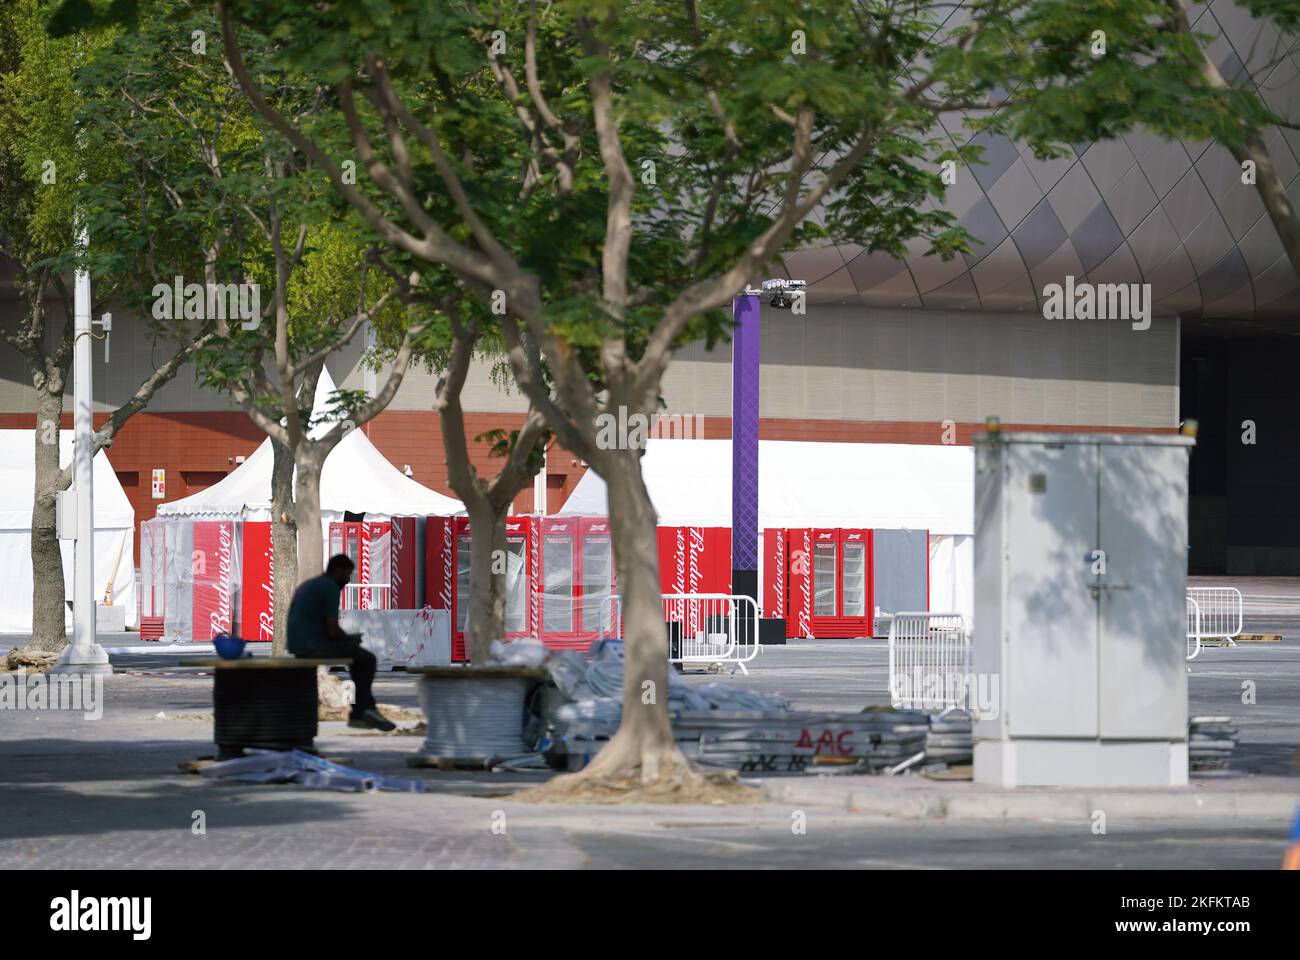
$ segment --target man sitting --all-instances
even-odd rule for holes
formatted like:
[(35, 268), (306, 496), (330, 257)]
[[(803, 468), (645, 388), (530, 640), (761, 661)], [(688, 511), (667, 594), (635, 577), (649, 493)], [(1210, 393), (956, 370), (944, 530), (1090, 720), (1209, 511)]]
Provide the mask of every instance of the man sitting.
[(348, 723), (349, 727), (391, 731), (397, 727), (378, 711), (371, 691), (378, 664), (375, 656), (361, 647), (361, 637), (343, 632), (338, 621), (343, 587), (350, 581), (354, 565), (348, 556), (340, 554), (330, 558), (324, 574), (306, 581), (297, 588), (290, 605), (287, 625), (289, 653), (302, 658), (347, 658), (351, 660), (351, 675), (355, 688), (355, 700)]

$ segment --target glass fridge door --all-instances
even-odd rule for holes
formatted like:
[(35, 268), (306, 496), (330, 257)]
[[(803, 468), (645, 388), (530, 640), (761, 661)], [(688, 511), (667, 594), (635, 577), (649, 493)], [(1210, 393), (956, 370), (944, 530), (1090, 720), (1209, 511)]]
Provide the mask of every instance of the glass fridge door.
[(814, 547), (814, 604), (813, 615), (818, 616), (836, 616), (836, 545), (832, 543), (817, 543)]
[(544, 543), (543, 556), (544, 578), (543, 613), (543, 629), (549, 633), (571, 633), (573, 629), (573, 539), (569, 537), (547, 537)]
[(843, 596), (843, 615), (858, 617), (865, 615), (865, 543), (844, 543)]
[(467, 623), (470, 595), (471, 537), (467, 534), (463, 534), (458, 537), (457, 544), (456, 571), (456, 629), (458, 633), (464, 633)]
[(522, 538), (509, 538), (507, 542), (505, 582), (505, 632), (510, 633), (520, 633), (526, 630), (527, 590), (527, 579), (525, 572), (526, 541)]
[[(611, 541), (607, 536), (583, 538), (583, 575), (582, 628), (584, 632), (598, 632), (601, 628), (601, 614), (605, 599), (611, 594), (613, 581), (612, 568)], [(610, 614), (607, 607), (605, 611), (607, 618)]]

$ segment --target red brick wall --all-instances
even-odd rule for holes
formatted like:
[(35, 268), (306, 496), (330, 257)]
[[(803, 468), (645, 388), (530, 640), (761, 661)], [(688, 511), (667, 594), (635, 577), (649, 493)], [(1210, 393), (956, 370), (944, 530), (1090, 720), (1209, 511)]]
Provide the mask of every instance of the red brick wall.
[[(137, 523), (153, 517), (158, 504), (189, 496), (236, 468), (235, 456), (250, 456), (266, 437), (242, 412), (145, 413), (130, 419), (107, 454), (136, 512)], [(415, 480), (451, 497), (438, 417), (431, 411), (386, 411), (361, 429), (399, 471), (409, 463)], [(760, 436), (764, 439), (834, 442), (941, 443), (944, 425), (934, 422), (761, 419)], [(564, 449), (553, 446), (548, 455), (548, 511), (558, 511), (586, 470), (580, 459)], [(472, 462), (482, 475), (493, 475), (499, 463), (488, 456), (488, 444), (474, 442), (473, 438), (493, 429), (514, 429), (520, 425), (521, 415), (505, 413), (471, 413), (466, 415)], [(1127, 428), (1005, 424), (1002, 428), (1059, 432), (1174, 432)], [(730, 418), (705, 417), (705, 438), (730, 438)], [(0, 428), (33, 429), (34, 414), (0, 414)], [(156, 501), (151, 498), (151, 476), (154, 468), (166, 470), (166, 499)], [(980, 423), (956, 424), (956, 443), (965, 444), (985, 426)], [(521, 513), (534, 510), (531, 486), (516, 498), (514, 510)], [(61, 426), (70, 430), (73, 418), (67, 413)], [(106, 419), (106, 414), (97, 414), (96, 427)], [(135, 557), (139, 557), (138, 531)]]
[[(131, 417), (106, 453), (135, 511), (137, 524), (155, 516), (157, 505), (187, 497), (236, 469), (235, 456), (250, 457), (266, 436), (243, 412), (144, 413)], [(456, 496), (449, 486), (438, 418), (432, 411), (387, 411), (361, 429), (399, 471), (409, 463), (416, 481), (449, 496)], [(519, 414), (467, 414), (467, 432), (471, 442), (471, 461), (482, 475), (493, 475), (500, 464), (488, 455), (489, 444), (474, 442), (473, 438), (491, 429), (517, 429), (522, 418)], [(559, 509), (585, 470), (578, 459), (562, 449), (552, 449), (549, 459), (550, 485), (547, 504), (552, 512)], [(0, 429), (33, 429), (34, 414), (0, 414)], [(151, 499), (152, 470), (166, 470), (166, 498), (158, 500)], [(515, 512), (531, 512), (534, 504), (531, 485), (515, 499)], [(72, 429), (72, 414), (65, 413), (61, 427)], [(96, 428), (107, 419), (107, 414), (96, 414)], [(139, 557), (138, 528), (134, 556)]]

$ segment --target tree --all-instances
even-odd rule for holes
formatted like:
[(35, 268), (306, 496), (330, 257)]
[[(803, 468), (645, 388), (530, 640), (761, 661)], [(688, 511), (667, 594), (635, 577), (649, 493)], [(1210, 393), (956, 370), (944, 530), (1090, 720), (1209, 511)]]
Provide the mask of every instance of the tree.
[[(596, 0), (485, 6), (454, 0), (386, 3), (381, 15), (342, 7), (220, 0), (229, 64), (256, 111), (312, 160), (391, 248), (454, 278), (495, 315), (516, 381), (558, 439), (606, 479), (626, 640), (622, 726), (578, 780), (633, 784), (688, 794), (701, 780), (675, 747), (666, 707), (666, 647), (659, 593), (654, 512), (639, 470), (644, 436), (612, 436), (607, 425), (649, 416), (660, 403), (660, 382), (676, 348), (691, 340), (726, 335), (728, 303), (786, 250), (820, 239), (900, 255), (917, 238), (943, 258), (969, 248), (969, 237), (942, 208), (941, 161), (979, 162), (978, 147), (951, 147), (938, 135), (941, 114), (969, 110), (968, 128), (1022, 136), (1041, 152), (1061, 151), (1070, 140), (1107, 137), (1135, 117), (1169, 116), (1166, 126), (1191, 127), (1198, 110), (1223, 108), (1224, 98), (1196, 82), (1198, 58), (1155, 1), (972, 0), (955, 16), (950, 4), (899, 4), (874, 0), (725, 0), (705, 5), (686, 0), (617, 4)], [(305, 123), (284, 115), (262, 94), (264, 80), (241, 61), (235, 22), (280, 41), (279, 61), (317, 77), (329, 90), (330, 110)], [(344, 173), (353, 155), (369, 177), (353, 184)], [(1105, 58), (1089, 52), (1097, 30), (1111, 39)], [(342, 126), (351, 142), (345, 154), (332, 137)]]
[[(485, 331), (492, 331), (491, 316), (457, 290), (440, 297), (424, 294), (424, 299), (438, 303), (445, 321), (445, 342), (423, 353), (427, 366), (440, 372), (434, 406), (439, 415), (450, 486), (463, 502), (470, 522), (470, 571), (465, 632), (469, 661), (479, 664), (489, 661), (491, 641), (505, 638), (505, 589), (506, 523), (514, 498), (539, 471), (549, 433), (536, 407), (531, 405), (519, 430), (496, 430), (475, 439), (490, 441), (492, 457), (503, 462), (495, 477), (481, 477), (471, 462), (461, 394), (474, 357), (500, 360), (499, 344), (489, 344)], [(380, 330), (390, 338), (402, 333)]]
[[(70, 487), (73, 468), (59, 466), (59, 433), (74, 346), (72, 302), (65, 277), (75, 264), (87, 261), (76, 235), (93, 215), (86, 208), (86, 184), (109, 174), (116, 158), (93, 138), (78, 139), (87, 109), (86, 94), (75, 81), (75, 70), (96, 55), (96, 45), (48, 38), (44, 33), (42, 5), (36, 0), (17, 0), (0, 10), (0, 252), (15, 268), (23, 312), (15, 327), (0, 329), (0, 336), (24, 357), (36, 395), (35, 464), (31, 544), (33, 579), (31, 651), (56, 652), (66, 646), (64, 575), (55, 522), (56, 495)], [(203, 340), (164, 324), (154, 334), (167, 342), (170, 354), (93, 435), (94, 453), (110, 445), (128, 420), (147, 405), (159, 388), (172, 379)], [(92, 315), (121, 288), (112, 278), (103, 278)], [(62, 322), (49, 314), (47, 299), (53, 292), (63, 312)]]
[(438, 385), (438, 409), (451, 486), (464, 503), (470, 520), (471, 538), (470, 573), (466, 640), (470, 662), (480, 664), (489, 661), (491, 641), (505, 638), (505, 592), (506, 520), (515, 496), (531, 481), (541, 466), (549, 432), (535, 404), (527, 410), (522, 428), (512, 431), (496, 431), (484, 438), (492, 442), (492, 456), (505, 462), (495, 476), (489, 479), (480, 477), (471, 463), (460, 396), (479, 331), (475, 325), (464, 326), (453, 307), (449, 313), (453, 328), (453, 346), (450, 365)]
[[(1241, 106), (1223, 111), (1214, 134), (1230, 151), (1239, 164), (1252, 164), (1255, 174), (1255, 186), (1296, 275), (1300, 280), (1300, 218), (1288, 196), (1264, 135), (1276, 124), (1294, 129), (1300, 118), (1288, 118), (1277, 115), (1264, 104), (1250, 72), (1228, 83), (1209, 54), (1208, 45), (1214, 38), (1193, 34), (1191, 12), (1186, 0), (1167, 0), (1173, 30), (1198, 44), (1202, 80), (1210, 91), (1222, 95), (1226, 103)], [(1300, 30), (1300, 10), (1289, 0), (1240, 0), (1256, 19), (1272, 22), (1287, 43), (1277, 45), (1288, 56)], [(1265, 66), (1274, 67), (1281, 58), (1272, 58)]]
[[(395, 286), (374, 266), (366, 227), (273, 131), (266, 129), (248, 109), (215, 49), (208, 52), (205, 37), (218, 29), (209, 11), (191, 11), (182, 3), (165, 0), (139, 7), (132, 29), (119, 31), (85, 77), (86, 84), (104, 92), (91, 130), (120, 149), (124, 164), (119, 176), (97, 182), (101, 271), (138, 278), (130, 300), (141, 314), (196, 321), (209, 337), (194, 358), (204, 384), (228, 392), (271, 439), (273, 451), (273, 533), (276, 579), (274, 651), (286, 649), (287, 606), (296, 583), (325, 569), (318, 486), (325, 459), (346, 434), (381, 412), (399, 388), (424, 325), (413, 314), (430, 312), (417, 304), (403, 310), (398, 301), (399, 285), (418, 284), (418, 275), (403, 276)], [(335, 391), (326, 409), (314, 409), (315, 389), (326, 359), (387, 310), (401, 317), (391, 370), (376, 397), (357, 391)], [(313, 84), (284, 74), (274, 92), (279, 107), (299, 115), (312, 109)]]

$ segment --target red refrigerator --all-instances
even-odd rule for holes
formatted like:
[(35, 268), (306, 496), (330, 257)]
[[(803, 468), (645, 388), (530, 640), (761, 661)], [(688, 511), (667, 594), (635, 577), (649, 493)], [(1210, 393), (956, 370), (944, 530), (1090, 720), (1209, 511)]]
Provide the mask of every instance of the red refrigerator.
[[(432, 516), (425, 521), (424, 583), (426, 604), (433, 609), (444, 609), (450, 612), (452, 635), (452, 661), (462, 662), (468, 659), (465, 631), (468, 622), (471, 563), (471, 532), (468, 518)], [(533, 517), (509, 517), (506, 521), (506, 550), (503, 558), (505, 581), (505, 629), (507, 640), (531, 635), (535, 608), (530, 602), (529, 589), (536, 558)]]
[(577, 518), (544, 518), (539, 519), (540, 560), (536, 585), (539, 603), (538, 638), (548, 646), (557, 649), (578, 649), (583, 646), (578, 636), (575, 613), (578, 577), (578, 532), (579, 522)]
[(607, 518), (582, 518), (579, 522), (580, 546), (579, 554), (580, 588), (578, 601), (579, 617), (579, 633), (588, 645), (603, 633), (608, 636), (615, 632), (615, 621), (619, 614), (610, 598), (616, 591), (615, 564), (609, 522)]
[(421, 518), (412, 516), (392, 517), (390, 524), (390, 548), (391, 564), (389, 580), (391, 584), (391, 603), (393, 608), (406, 610), (419, 609), (424, 605), (423, 589), (424, 581), (424, 557), (423, 544), (424, 524)]
[[(731, 594), (731, 529), (726, 527), (662, 526), (658, 528), (659, 563), (662, 594)], [(668, 622), (680, 623), (688, 635), (694, 635), (704, 627), (700, 621), (705, 605), (669, 600), (666, 604), (665, 614)]]
[(239, 542), (240, 524), (234, 520), (198, 521), (193, 523), (192, 586), (192, 641), (206, 643), (219, 634), (231, 633), (236, 624), (236, 612), (239, 601), (241, 551)]
[[(791, 528), (778, 533), (773, 530), (765, 531), (764, 606), (766, 616), (786, 616), (788, 635), (809, 638), (840, 638), (871, 637), (873, 632), (872, 559), (872, 531), (868, 529), (816, 528)], [(774, 595), (783, 579), (785, 586), (784, 602), (778, 602)]]
[(351, 584), (344, 589), (342, 609), (389, 609), (393, 607), (391, 571), (392, 560), (390, 520), (353, 522), (332, 521), (329, 530), (330, 556), (342, 553), (348, 556), (355, 564)]
[(243, 521), (242, 528), (243, 575), (240, 609), (240, 637), (247, 641), (269, 641), (274, 639), (274, 555), (271, 521)]

